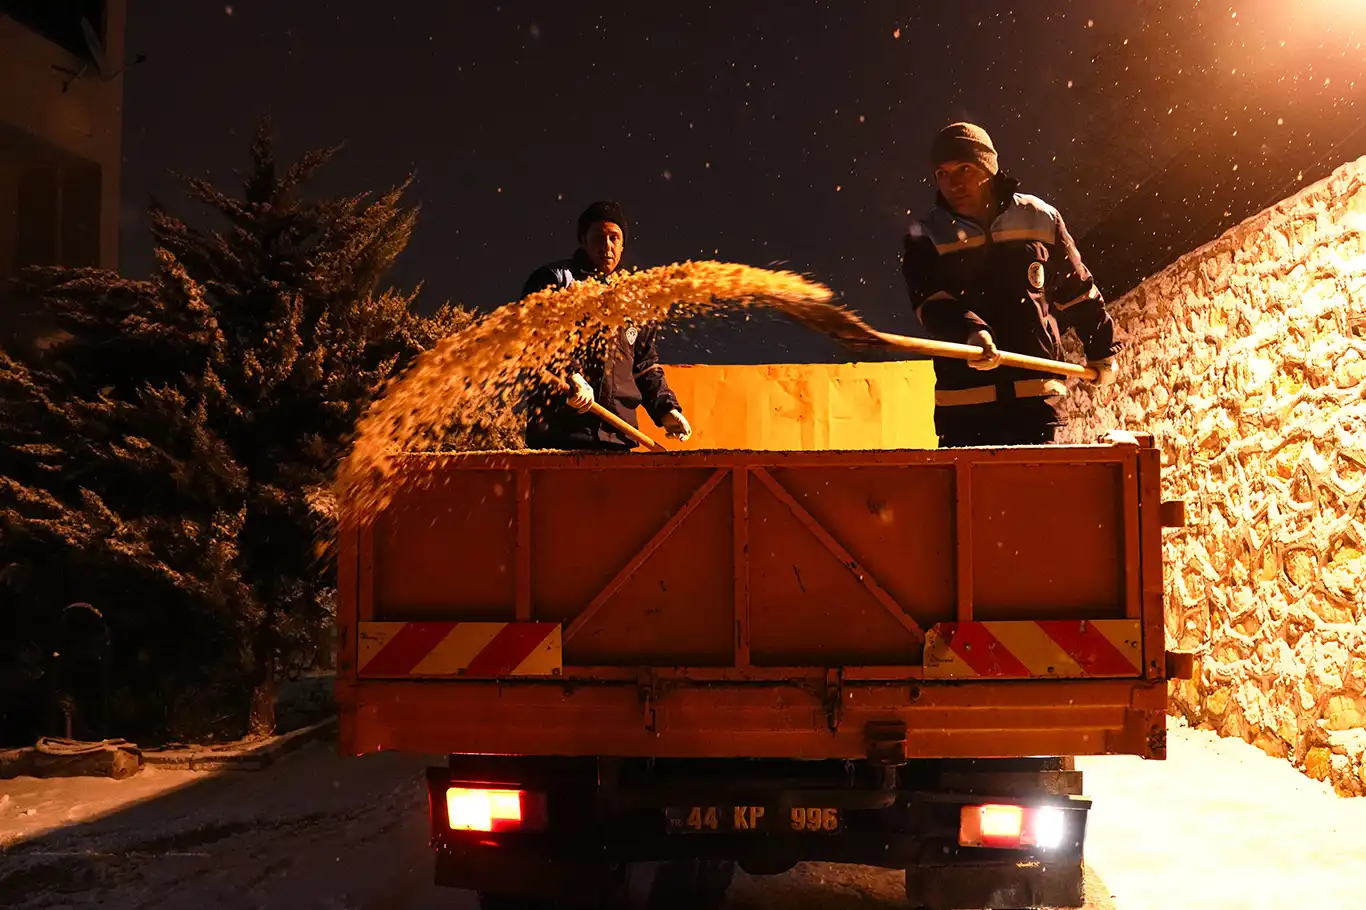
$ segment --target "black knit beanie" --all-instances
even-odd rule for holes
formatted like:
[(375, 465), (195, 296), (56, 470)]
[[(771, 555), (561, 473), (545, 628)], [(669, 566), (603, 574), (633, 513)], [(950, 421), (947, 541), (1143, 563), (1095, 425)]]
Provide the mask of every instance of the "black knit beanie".
[(629, 227), (623, 210), (619, 203), (612, 201), (605, 200), (592, 203), (579, 217), (578, 221), (577, 236), (578, 241), (582, 243), (585, 239), (589, 229), (594, 223), (602, 221), (615, 223), (622, 229), (624, 239), (629, 233)]
[(962, 161), (976, 163), (994, 176), (999, 170), (996, 150), (989, 135), (982, 127), (966, 122), (958, 122), (942, 128), (933, 141), (931, 152), (932, 166), (936, 168), (948, 161)]

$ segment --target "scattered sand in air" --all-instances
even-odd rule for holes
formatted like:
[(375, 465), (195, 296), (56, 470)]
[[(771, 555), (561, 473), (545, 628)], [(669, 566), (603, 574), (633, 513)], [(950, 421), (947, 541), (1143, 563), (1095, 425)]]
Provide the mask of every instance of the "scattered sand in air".
[(566, 289), (549, 289), (504, 306), (462, 332), (450, 336), (419, 357), (403, 376), (397, 378), (359, 421), (349, 456), (338, 466), (336, 496), (350, 520), (364, 522), (373, 518), (388, 501), (387, 485), (393, 470), (392, 451), (435, 448), (448, 427), (464, 424), (512, 405), (535, 385), (546, 385), (546, 373), (562, 375), (579, 338), (590, 338), (629, 319), (640, 326), (756, 305), (774, 309), (813, 329), (853, 343), (866, 327), (847, 311), (832, 303), (832, 291), (797, 274), (704, 260), (616, 274), (607, 282), (580, 282)]

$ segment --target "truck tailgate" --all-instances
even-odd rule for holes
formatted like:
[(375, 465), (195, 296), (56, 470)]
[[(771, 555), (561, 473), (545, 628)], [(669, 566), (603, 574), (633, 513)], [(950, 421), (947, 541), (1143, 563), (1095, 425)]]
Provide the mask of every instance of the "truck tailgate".
[(344, 528), (341, 536), (339, 693), (343, 749), (644, 756), (856, 758), (883, 751), (916, 758), (1122, 753), (1162, 757), (1166, 701), (1158, 453), (1149, 446), (1052, 446), (1035, 448), (925, 451), (709, 452), (622, 455), (514, 453), (403, 456), (391, 505), (365, 526)]

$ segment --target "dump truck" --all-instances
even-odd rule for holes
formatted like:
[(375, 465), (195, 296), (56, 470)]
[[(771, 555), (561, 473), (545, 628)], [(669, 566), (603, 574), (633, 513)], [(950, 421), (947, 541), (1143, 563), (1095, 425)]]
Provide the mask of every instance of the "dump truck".
[(339, 749), (348, 756), (387, 750), (447, 757), (427, 773), (435, 883), (479, 892), (485, 907), (597, 907), (649, 879), (658, 906), (715, 906), (738, 867), (753, 875), (779, 874), (809, 860), (904, 869), (908, 904), (932, 909), (1082, 906), (1084, 845), (1089, 808), (1074, 756), (1112, 754), (1165, 758), (1167, 679), (1190, 676), (1190, 658), (1164, 649), (1162, 528), (1183, 523), (1181, 504), (1161, 502), (1159, 452), (1150, 436), (1136, 434), (1096, 444), (986, 449), (857, 451), (698, 451), (614, 454), (534, 452), (395, 455), (388, 506), (339, 534)]

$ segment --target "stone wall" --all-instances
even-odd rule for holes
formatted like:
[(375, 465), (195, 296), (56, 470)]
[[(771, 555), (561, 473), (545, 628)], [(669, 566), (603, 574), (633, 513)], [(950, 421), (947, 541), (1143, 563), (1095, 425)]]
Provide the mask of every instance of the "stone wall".
[(1362, 158), (1186, 256), (1109, 306), (1129, 350), (1122, 356), (1118, 383), (1109, 389), (1080, 388), (1071, 398), (1073, 441), (1094, 441), (1098, 432), (1117, 427), (1154, 432), (1164, 460), (1164, 497), (1187, 501), (1187, 529), (1165, 531), (1168, 646), (1198, 651), (1196, 680), (1173, 682), (1173, 706), (1193, 723), (1251, 742), (1348, 794), (1366, 795), (1366, 427), (1366, 160)]

